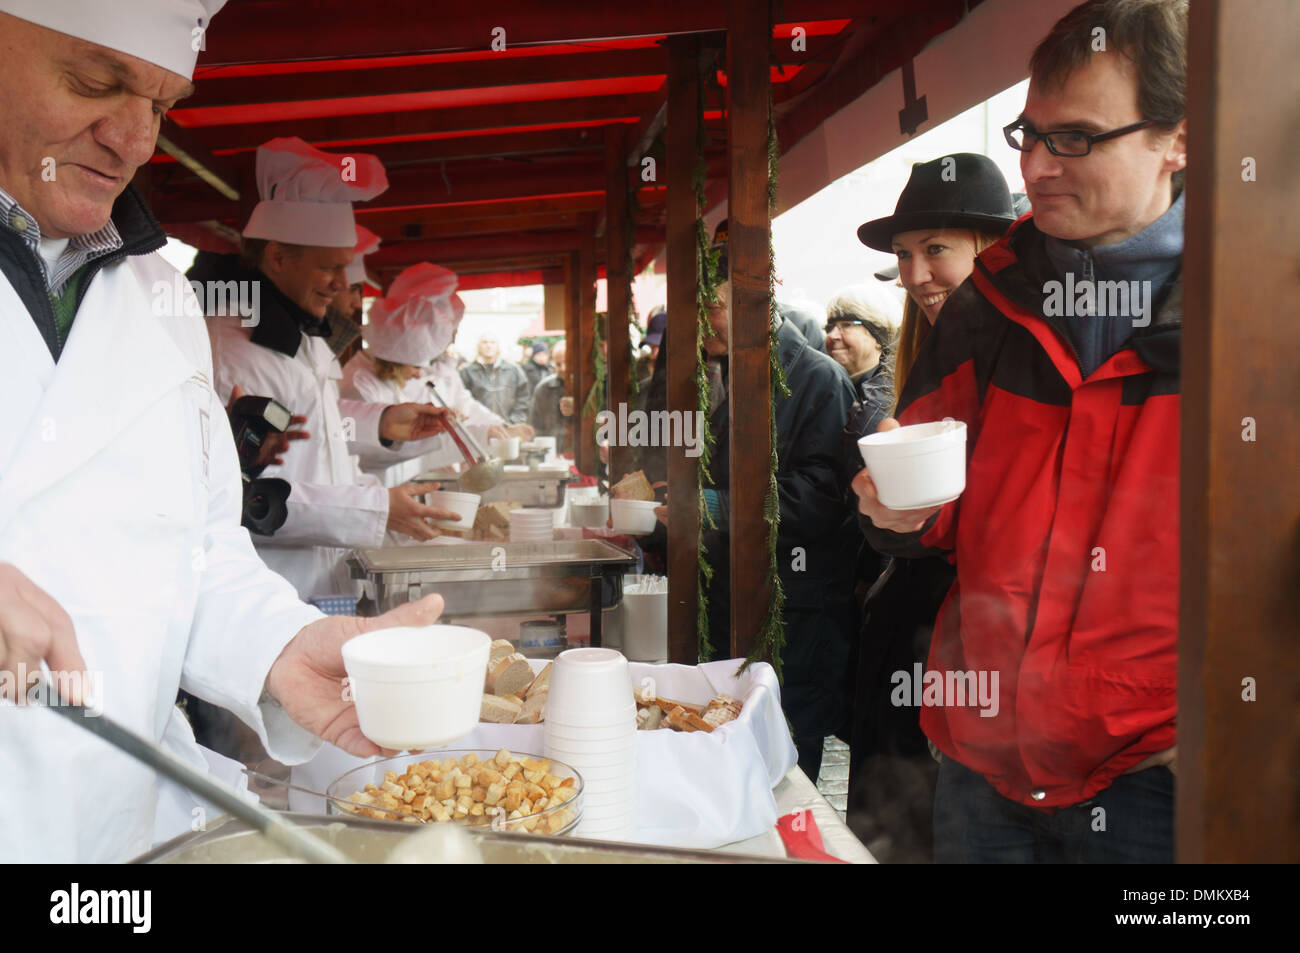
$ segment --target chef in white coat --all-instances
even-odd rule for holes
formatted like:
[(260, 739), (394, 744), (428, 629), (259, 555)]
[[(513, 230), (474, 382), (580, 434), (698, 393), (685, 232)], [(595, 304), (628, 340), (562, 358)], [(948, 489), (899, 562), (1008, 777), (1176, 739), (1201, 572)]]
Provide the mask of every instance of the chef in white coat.
[[(308, 759), (325, 739), (362, 757), (379, 750), (359, 733), (354, 706), (343, 699), (340, 644), (366, 628), (431, 622), (442, 609), (436, 595), (375, 620), (321, 616), (260, 561), (240, 524), (241, 478), (224, 407), (214, 392), (207, 332), (189, 287), (181, 309), (168, 305), (179, 275), (155, 253), (166, 238), (130, 180), (152, 153), (163, 113), (191, 91), (195, 31), (204, 29), (222, 0), (0, 0), (0, 121), (0, 386), (0, 731), (0, 861), (107, 862), (126, 860), (179, 830), (158, 822), (162, 783), (153, 772), (60, 716), (31, 705), (46, 666), (64, 700), (83, 702), (203, 769), (208, 765), (175, 701), (178, 687), (234, 712), (255, 730), (271, 755), (286, 764)], [(191, 799), (183, 830), (204, 822), (203, 810)]]
[(423, 504), (417, 497), (435, 486), (386, 487), (359, 469), (356, 453), (378, 453), (385, 444), (420, 439), (440, 431), (442, 410), (425, 403), (340, 401), (338, 384), (343, 372), (325, 339), (330, 330), (324, 318), (331, 302), (345, 287), (345, 270), (353, 258), (357, 235), (351, 202), (375, 197), (388, 186), (381, 163), (373, 156), (353, 153), (345, 156), (325, 153), (296, 138), (280, 138), (258, 148), (256, 164), (260, 200), (245, 227), (243, 257), (230, 256), (209, 272), (216, 280), (260, 282), (257, 314), (253, 322), (238, 314), (210, 316), (217, 396), (224, 398), (237, 386), (245, 393), (272, 397), (296, 414), (304, 415), (309, 439), (296, 442), (282, 465), (267, 468), (262, 476), (284, 478), (291, 486), (286, 523), (272, 536), (253, 537), (265, 563), (288, 579), (304, 599), (356, 591), (344, 561), (349, 548), (381, 546), (388, 530), (422, 541), (439, 535), (427, 520), (451, 518), (448, 511)]
[[(344, 397), (369, 402), (429, 401), (428, 367), (445, 353), (453, 340), (458, 322), (452, 302), (458, 280), (456, 273), (436, 264), (420, 263), (406, 268), (393, 282), (386, 296), (372, 303), (363, 332), (366, 347), (345, 365), (341, 391)], [(449, 436), (443, 434), (424, 441), (406, 443), (398, 448), (360, 454), (361, 468), (376, 475), (387, 486), (399, 486), (423, 472), (459, 464), (465, 458)], [(434, 381), (444, 402), (463, 414), (462, 427), (486, 450), (490, 439), (512, 435), (502, 419), (474, 400), (456, 375), (457, 387), (445, 393), (442, 380)]]

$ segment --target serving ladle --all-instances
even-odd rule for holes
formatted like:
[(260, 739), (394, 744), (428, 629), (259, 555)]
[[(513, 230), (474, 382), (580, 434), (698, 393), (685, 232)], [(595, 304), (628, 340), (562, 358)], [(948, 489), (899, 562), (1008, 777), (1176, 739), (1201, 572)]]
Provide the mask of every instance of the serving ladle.
[[(464, 490), (474, 493), (480, 493), (493, 488), (501, 482), (504, 470), (504, 463), (498, 458), (490, 457), (472, 436), (457, 423), (450, 421), (447, 425), (447, 432), (470, 465), (468, 469), (459, 475), (459, 484)], [(449, 407), (432, 381), (426, 381), (434, 405), (443, 408)]]

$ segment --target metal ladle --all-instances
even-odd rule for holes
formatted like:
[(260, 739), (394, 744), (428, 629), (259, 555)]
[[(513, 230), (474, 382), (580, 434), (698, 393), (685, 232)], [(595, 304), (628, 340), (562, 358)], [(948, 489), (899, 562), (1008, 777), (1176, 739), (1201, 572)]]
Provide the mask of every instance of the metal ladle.
[[(463, 489), (473, 493), (481, 493), (498, 485), (502, 478), (505, 464), (498, 458), (491, 458), (470, 434), (457, 423), (451, 422), (447, 424), (447, 432), (470, 465), (468, 469), (459, 476), (459, 484)], [(448, 407), (432, 381), (426, 381), (434, 405), (444, 408)]]
[(100, 714), (91, 714), (84, 706), (64, 704), (47, 681), (45, 698), (52, 699), (45, 706), (203, 798), (210, 801), (262, 833), (272, 842), (312, 863), (349, 863), (348, 859), (333, 846), (287, 823), (274, 812), (244, 799), (232, 789), (175, 757), (153, 742)]

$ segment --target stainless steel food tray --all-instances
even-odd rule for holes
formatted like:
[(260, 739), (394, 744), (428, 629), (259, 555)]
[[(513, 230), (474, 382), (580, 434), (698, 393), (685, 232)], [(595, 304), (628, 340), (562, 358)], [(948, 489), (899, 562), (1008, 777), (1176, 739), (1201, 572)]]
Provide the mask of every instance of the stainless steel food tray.
[(367, 607), (379, 614), (435, 591), (445, 599), (444, 617), (476, 617), (564, 613), (586, 611), (593, 613), (593, 645), (598, 644), (599, 609), (619, 605), (622, 593), (622, 576), (634, 568), (637, 557), (604, 540), (586, 539), (537, 543), (482, 542), (465, 544), (391, 547), (354, 550), (348, 559), (351, 576), (364, 582)]
[[(690, 850), (490, 831), (472, 831), (487, 864), (670, 864), (802, 863), (784, 859), (723, 852)], [(130, 862), (139, 864), (244, 863), (297, 863), (296, 859), (241, 822), (224, 814), (209, 824), (206, 831), (185, 833)], [(400, 840), (420, 830), (415, 824), (408, 828), (368, 819), (285, 813), (281, 817), (336, 846), (347, 858), (362, 863), (381, 863)]]

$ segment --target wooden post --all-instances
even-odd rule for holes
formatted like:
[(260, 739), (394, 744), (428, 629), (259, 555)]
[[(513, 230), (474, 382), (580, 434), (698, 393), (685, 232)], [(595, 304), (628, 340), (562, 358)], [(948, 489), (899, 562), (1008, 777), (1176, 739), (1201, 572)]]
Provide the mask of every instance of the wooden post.
[(599, 461), (594, 440), (594, 414), (584, 412), (583, 408), (594, 381), (593, 364), (593, 350), (595, 315), (595, 237), (596, 217), (594, 212), (583, 212), (579, 219), (579, 247), (576, 258), (577, 269), (578, 347), (570, 353), (570, 360), (575, 356), (581, 361), (576, 382), (579, 391), (575, 394), (575, 461), (580, 473), (595, 475)]
[[(606, 164), (607, 168), (605, 233), (607, 293), (607, 355), (608, 409), (616, 414), (629, 403), (631, 368), (628, 317), (631, 300), (631, 277), (628, 267), (628, 248), (627, 219), (628, 214), (625, 128), (620, 125), (609, 126), (606, 135)], [(624, 475), (629, 455), (628, 448), (618, 445), (617, 439), (612, 439), (609, 460), (609, 481), (611, 485)]]
[(752, 649), (770, 600), (765, 576), (768, 564), (768, 526), (763, 517), (771, 448), (771, 414), (769, 362), (769, 272), (768, 145), (770, 24), (768, 6), (747, 0), (728, 0), (727, 65), (727, 110), (729, 186), (728, 235), (730, 311), (729, 318), (730, 498), (731, 656), (744, 658)]
[(1182, 352), (1180, 623), (1178, 704), (1177, 859), (1184, 863), (1300, 862), (1300, 777), (1296, 769), (1300, 722), (1295, 712), (1300, 668), (1300, 572), (1300, 496), (1294, 491), (1300, 467), (1300, 405), (1297, 401), (1300, 336), (1294, 305), (1300, 289), (1294, 254), (1300, 246), (1300, 196), (1294, 185), (1295, 126), (1289, 111), (1300, 98), (1295, 62), (1300, 53), (1300, 7), (1286, 3), (1259, 4), (1245, 0), (1200, 0), (1190, 5), (1187, 115), (1188, 127)]
[[(697, 209), (693, 173), (698, 152), (699, 66), (699, 39), (691, 34), (668, 38), (668, 87), (666, 139), (667, 209), (667, 314), (669, 329), (660, 358), (667, 361), (667, 410), (681, 413), (684, 420), (699, 408), (695, 376), (697, 357), (697, 258), (696, 229)], [(668, 657), (670, 662), (685, 664), (698, 663), (697, 613), (698, 607), (698, 539), (699, 527), (697, 458), (687, 456), (685, 446), (668, 448)]]

